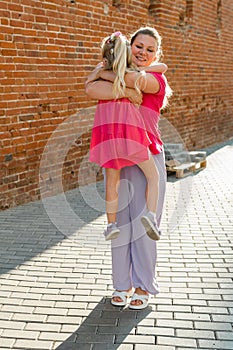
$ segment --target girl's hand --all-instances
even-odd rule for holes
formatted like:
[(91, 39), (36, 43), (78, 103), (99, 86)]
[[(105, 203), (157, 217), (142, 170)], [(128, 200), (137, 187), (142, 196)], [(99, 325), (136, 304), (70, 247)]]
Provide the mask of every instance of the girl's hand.
[(85, 84), (86, 86), (89, 83), (99, 79), (101, 72), (104, 68), (103, 62), (100, 62), (88, 76), (86, 81)]

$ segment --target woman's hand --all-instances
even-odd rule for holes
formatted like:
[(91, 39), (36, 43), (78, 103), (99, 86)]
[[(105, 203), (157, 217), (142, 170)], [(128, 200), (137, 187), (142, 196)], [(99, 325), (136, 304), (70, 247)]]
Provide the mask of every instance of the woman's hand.
[(102, 71), (104, 67), (103, 62), (100, 62), (88, 76), (86, 81), (85, 84), (86, 86), (89, 83), (99, 79), (101, 74), (101, 70)]
[(126, 88), (125, 91), (125, 97), (129, 99), (131, 102), (137, 106), (141, 106), (140, 105), (142, 102), (142, 94), (137, 91), (135, 90), (137, 89), (130, 88)]

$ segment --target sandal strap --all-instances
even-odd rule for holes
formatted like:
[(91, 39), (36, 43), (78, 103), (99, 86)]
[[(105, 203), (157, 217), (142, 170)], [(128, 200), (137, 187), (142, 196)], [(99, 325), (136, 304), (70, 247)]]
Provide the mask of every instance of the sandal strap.
[(119, 297), (124, 301), (129, 295), (129, 293), (125, 291), (119, 291), (115, 290), (112, 295), (112, 297)]
[(148, 300), (149, 299), (149, 295), (143, 295), (145, 294), (141, 295), (140, 295), (136, 293), (134, 293), (132, 297), (131, 301), (139, 300), (143, 302), (144, 300)]
[(117, 290), (114, 291), (116, 292), (113, 292), (112, 296), (114, 297), (127, 298), (128, 297), (128, 293), (123, 291), (121, 292), (120, 292)]

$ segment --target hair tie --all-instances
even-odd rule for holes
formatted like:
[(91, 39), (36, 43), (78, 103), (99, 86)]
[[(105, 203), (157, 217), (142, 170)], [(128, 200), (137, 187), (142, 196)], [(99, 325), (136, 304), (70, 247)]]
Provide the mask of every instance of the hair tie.
[(113, 36), (113, 38), (116, 37), (118, 37), (122, 35), (123, 34), (119, 31), (117, 31), (110, 36)]
[(106, 42), (107, 44), (111, 43), (114, 39), (119, 37), (123, 34), (119, 31), (115, 32), (111, 34)]

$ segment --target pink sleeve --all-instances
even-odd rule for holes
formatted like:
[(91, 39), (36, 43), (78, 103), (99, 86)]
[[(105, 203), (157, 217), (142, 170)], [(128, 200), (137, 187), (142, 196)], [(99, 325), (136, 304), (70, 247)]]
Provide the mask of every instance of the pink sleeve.
[(153, 75), (157, 80), (160, 86), (160, 90), (158, 91), (156, 95), (161, 94), (161, 95), (165, 95), (166, 84), (166, 80), (165, 76), (161, 73), (153, 72), (147, 72)]

